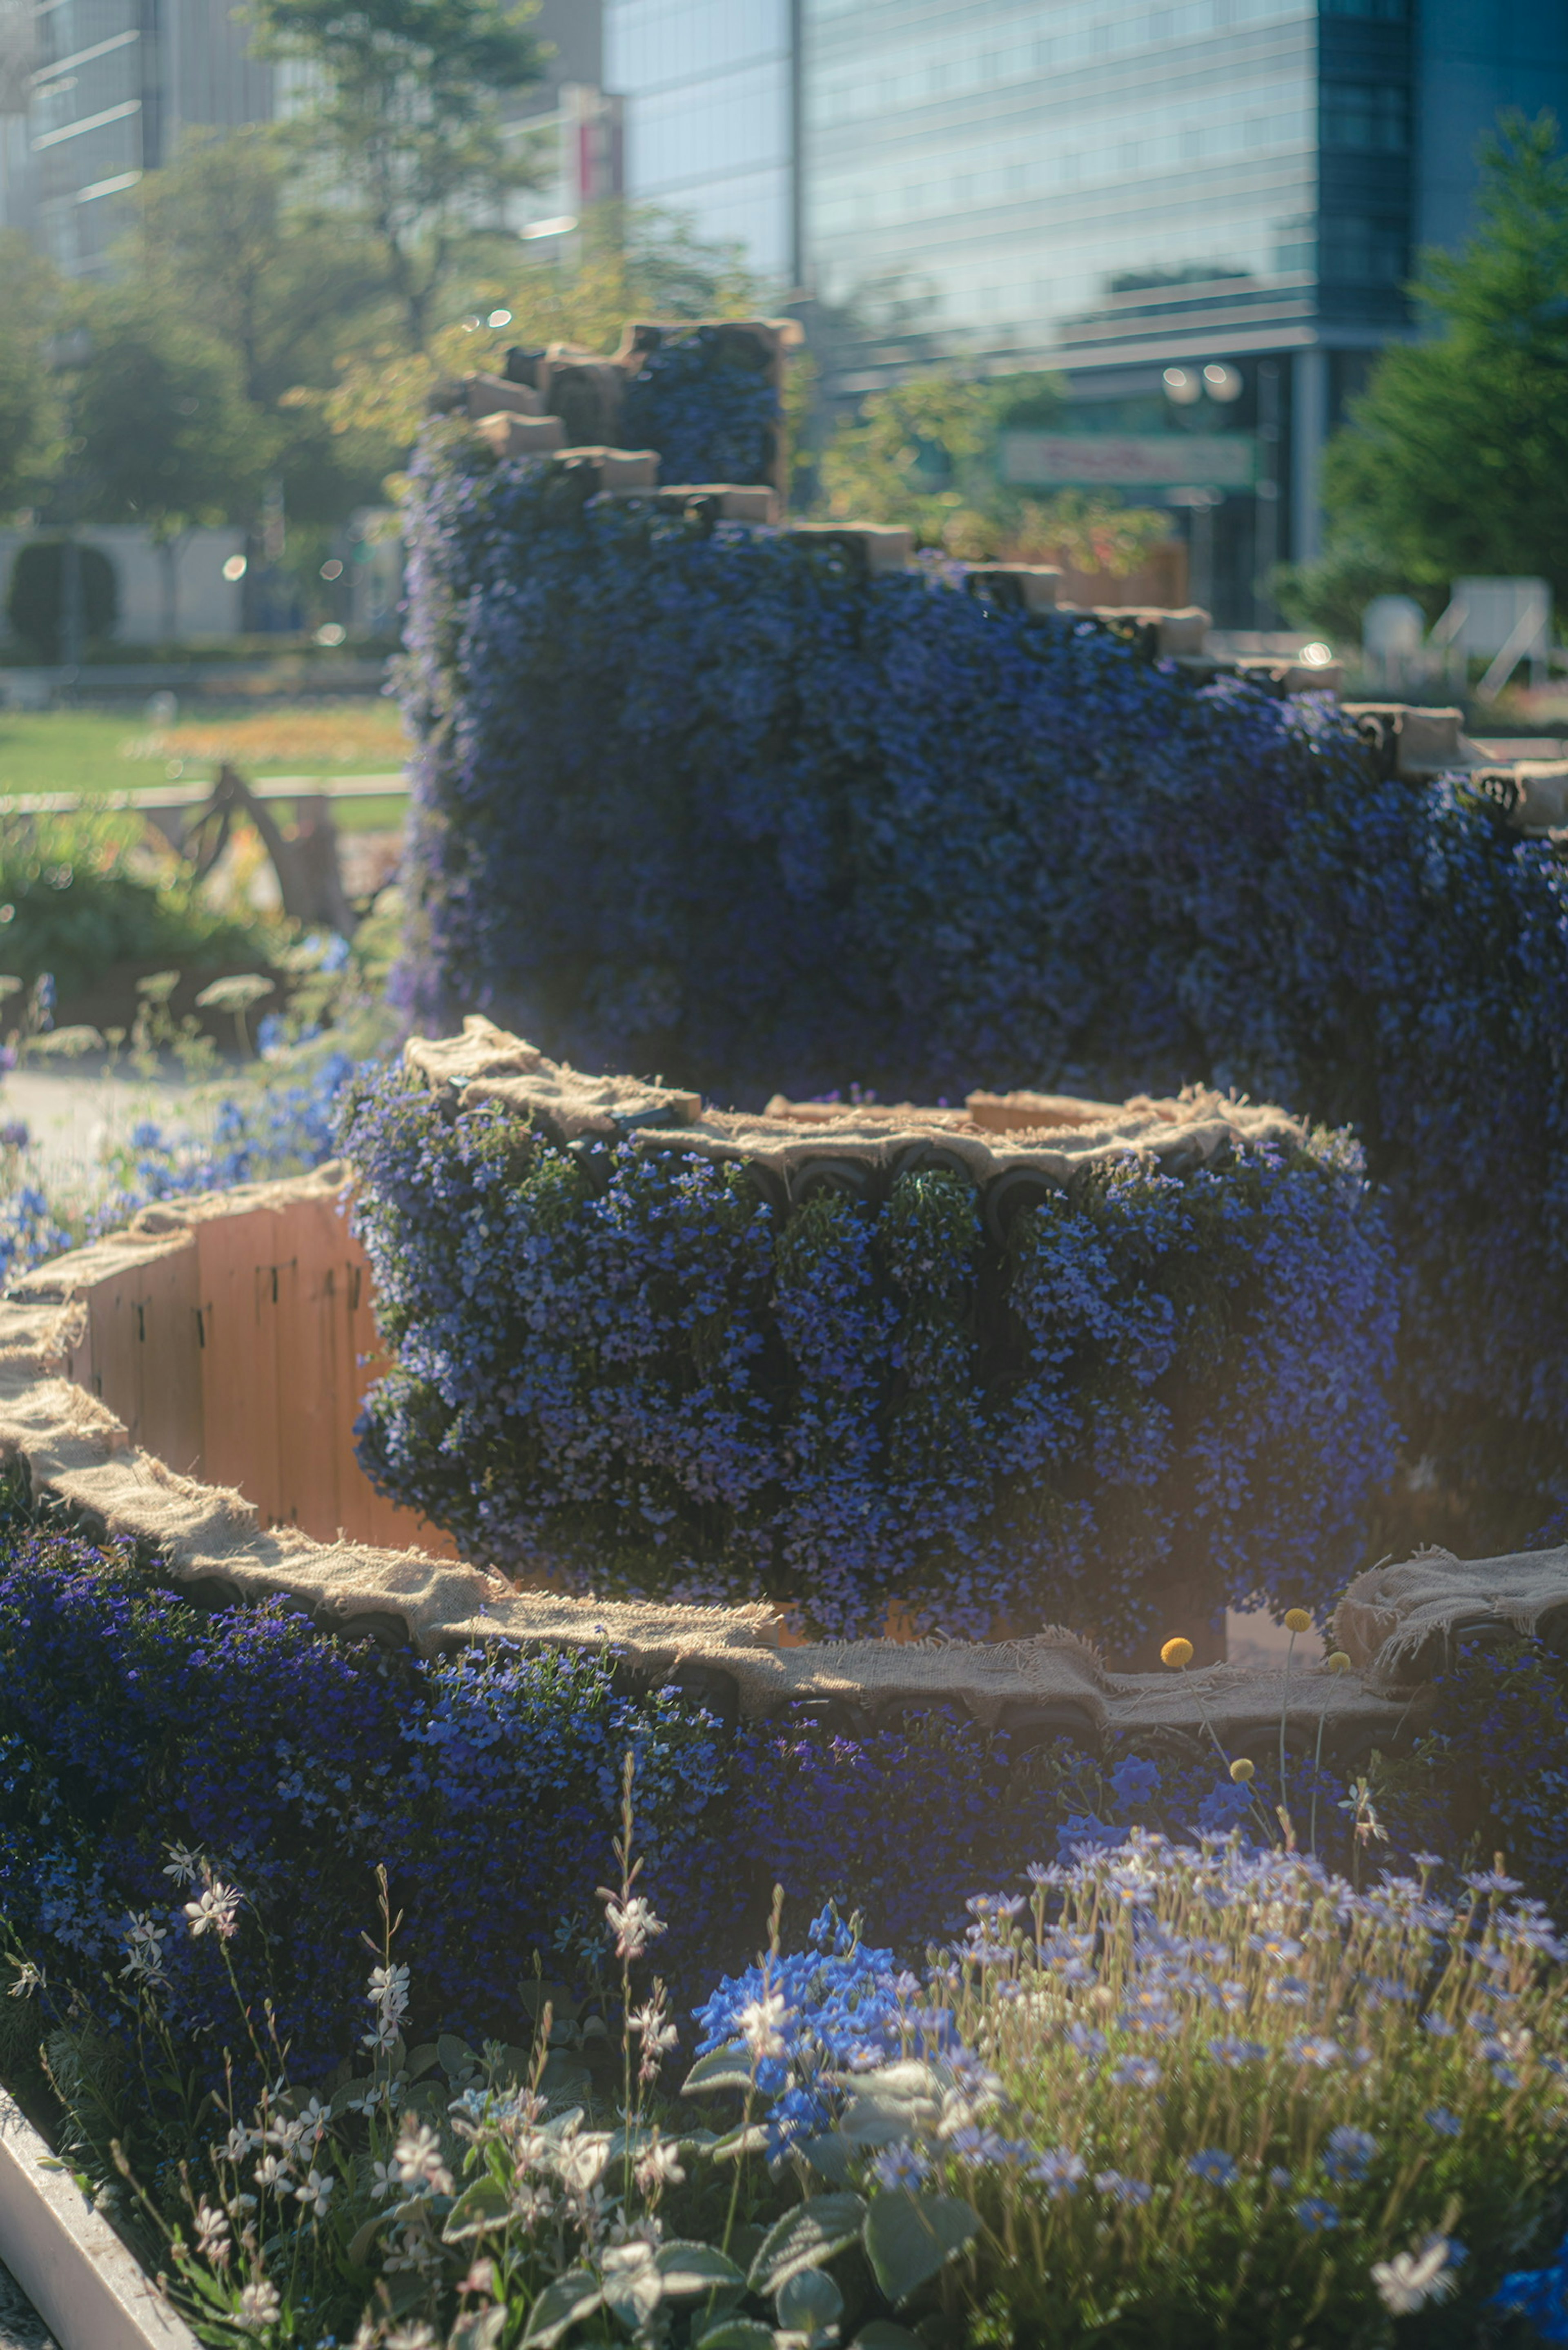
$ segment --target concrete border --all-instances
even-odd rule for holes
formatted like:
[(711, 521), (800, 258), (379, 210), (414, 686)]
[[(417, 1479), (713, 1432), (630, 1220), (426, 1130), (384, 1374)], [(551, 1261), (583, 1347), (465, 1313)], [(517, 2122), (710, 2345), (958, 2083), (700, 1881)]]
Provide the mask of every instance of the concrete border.
[(90, 2204), (8, 2094), (0, 2088), (0, 2255), (62, 2350), (200, 2350), (195, 2335), (165, 2301), (130, 2251)]

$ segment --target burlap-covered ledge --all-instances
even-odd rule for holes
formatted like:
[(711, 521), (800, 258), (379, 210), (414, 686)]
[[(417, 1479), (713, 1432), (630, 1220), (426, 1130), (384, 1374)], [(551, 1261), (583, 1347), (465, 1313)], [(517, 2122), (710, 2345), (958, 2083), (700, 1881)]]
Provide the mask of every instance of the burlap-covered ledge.
[(1116, 1674), (1086, 1642), (1061, 1630), (1009, 1641), (784, 1645), (774, 1609), (606, 1602), (513, 1587), (499, 1575), (422, 1550), (314, 1539), (292, 1525), (268, 1525), (242, 1491), (182, 1473), (134, 1442), (118, 1414), (67, 1374), (80, 1354), (89, 1295), (109, 1269), (187, 1245), (206, 1222), (340, 1204), (341, 1169), (286, 1184), (256, 1187), (145, 1212), (130, 1231), (41, 1268), (0, 1305), (0, 1451), (91, 1524), (155, 1547), (175, 1582), (208, 1606), (287, 1596), (324, 1630), (433, 1655), (476, 1641), (616, 1648), (630, 1679), (681, 1684), (722, 1714), (761, 1717), (803, 1704), (850, 1728), (903, 1711), (957, 1706), (1028, 1743), (1065, 1733), (1090, 1744), (1168, 1732), (1202, 1735), (1207, 1722), (1231, 1753), (1276, 1733), (1282, 1703), (1288, 1704), (1293, 1744), (1314, 1743), (1322, 1720), (1325, 1751), (1345, 1763), (1411, 1731), (1427, 1709), (1423, 1685), (1457, 1630), (1556, 1636), (1568, 1620), (1568, 1551), (1468, 1563), (1433, 1555), (1357, 1579), (1334, 1627), (1355, 1668), (1337, 1675), (1297, 1664), (1286, 1690), (1280, 1672), (1223, 1664), (1185, 1673)]

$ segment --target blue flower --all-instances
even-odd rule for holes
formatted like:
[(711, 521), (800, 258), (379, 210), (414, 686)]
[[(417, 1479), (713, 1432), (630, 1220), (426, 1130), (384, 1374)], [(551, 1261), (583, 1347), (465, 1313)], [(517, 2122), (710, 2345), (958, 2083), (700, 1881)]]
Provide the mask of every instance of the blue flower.
[(1335, 2206), (1321, 2198), (1310, 2197), (1300, 2200), (1295, 2207), (1295, 2214), (1303, 2229), (1309, 2234), (1322, 2233), (1338, 2228), (1341, 2215)]
[(1378, 2142), (1375, 2137), (1350, 2125), (1339, 2125), (1330, 2131), (1321, 2158), (1324, 2170), (1332, 2178), (1352, 2181), (1364, 2179), (1373, 2158), (1378, 2151)]
[(1220, 2187), (1231, 2186), (1240, 2175), (1239, 2168), (1232, 2158), (1221, 2149), (1207, 2148), (1189, 2158), (1188, 2168), (1194, 2175)]

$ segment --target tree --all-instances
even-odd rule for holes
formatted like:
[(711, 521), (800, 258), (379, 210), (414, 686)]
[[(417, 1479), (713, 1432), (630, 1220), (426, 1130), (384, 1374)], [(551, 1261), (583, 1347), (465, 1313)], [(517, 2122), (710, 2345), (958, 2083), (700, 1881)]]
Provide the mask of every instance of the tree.
[(320, 405), (333, 429), (382, 434), (406, 448), (420, 426), (434, 383), (469, 370), (501, 371), (508, 346), (566, 343), (580, 349), (607, 352), (616, 348), (628, 319), (755, 316), (763, 289), (739, 260), (738, 249), (697, 239), (680, 220), (654, 208), (611, 203), (596, 206), (558, 259), (533, 255), (524, 265), (472, 289), (467, 316), (437, 328), (425, 347), (413, 352), (382, 341), (342, 367), (336, 388)]
[(431, 332), (439, 294), (456, 255), (475, 237), (477, 223), (506, 190), (531, 183), (538, 168), (528, 143), (506, 137), (499, 100), (541, 78), (540, 50), (525, 28), (526, 9), (502, 0), (256, 0), (265, 53), (313, 68), (319, 92), (293, 121), (297, 136), (322, 156), (337, 195), (354, 205), (382, 255), (409, 348), (422, 351)]
[(84, 519), (145, 525), (163, 556), (164, 634), (177, 633), (176, 568), (179, 543), (191, 527), (244, 518), (275, 453), (261, 421), (245, 400), (238, 362), (228, 347), (150, 298), (146, 287), (130, 285), (109, 287), (94, 296), (86, 309), (88, 349), (73, 387), (70, 403), (80, 457), (79, 507)]
[(933, 373), (912, 377), (864, 399), (856, 416), (841, 420), (817, 458), (821, 491), (830, 517), (907, 523), (923, 544), (972, 559), (1002, 556), (1024, 562), (1064, 557), (1075, 569), (1124, 574), (1136, 567), (1150, 545), (1169, 536), (1165, 515), (1072, 490), (1046, 499), (1022, 496), (1002, 483), (997, 463), (999, 437), (1005, 430), (1048, 425), (1062, 412), (1063, 394), (1058, 378), (1034, 374), (980, 382)]
[(267, 600), (267, 576), (275, 563), (296, 571), (307, 598), (334, 531), (356, 508), (375, 504), (401, 450), (380, 434), (332, 427), (317, 401), (298, 398), (300, 387), (327, 388), (346, 348), (385, 335), (389, 294), (382, 258), (365, 233), (337, 215), (326, 215), (298, 191), (297, 160), (274, 126), (253, 126), (226, 133), (190, 136), (174, 160), (140, 184), (138, 227), (118, 259), (143, 283), (161, 315), (182, 317), (191, 328), (226, 345), (235, 359), (258, 441), (271, 450), (269, 479), (290, 522), (286, 557), (268, 549), (261, 513), (240, 515), (251, 532), (246, 588), (253, 626)]
[(1478, 231), (1458, 255), (1428, 254), (1413, 292), (1438, 331), (1431, 339), (1386, 350), (1324, 458), (1324, 500), (1331, 525), (1327, 563), (1343, 568), (1356, 547), (1377, 549), (1386, 585), (1438, 600), (1455, 575), (1539, 575), (1549, 578), (1559, 599), (1568, 598), (1568, 165), (1551, 114), (1532, 122), (1512, 113), (1483, 144)]
[(51, 269), (34, 254), (19, 233), (0, 231), (0, 317), (5, 323), (0, 338), (0, 514), (11, 514), (45, 492), (50, 470), (59, 452), (57, 402), (49, 366), (48, 338), (60, 312), (59, 288)]

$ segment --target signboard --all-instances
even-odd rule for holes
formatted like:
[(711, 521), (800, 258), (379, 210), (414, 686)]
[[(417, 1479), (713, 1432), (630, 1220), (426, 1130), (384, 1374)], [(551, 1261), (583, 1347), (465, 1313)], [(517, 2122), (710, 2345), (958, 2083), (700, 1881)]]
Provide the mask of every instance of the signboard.
[(1256, 443), (1251, 434), (1172, 432), (1144, 435), (1014, 432), (1001, 436), (1001, 470), (1003, 480), (1017, 486), (1059, 487), (1071, 486), (1150, 487), (1181, 485), (1251, 489), (1256, 479)]

